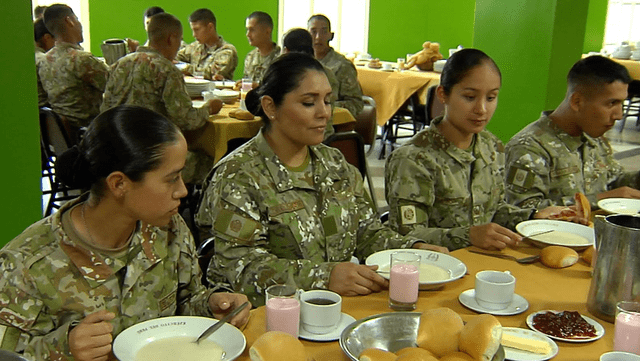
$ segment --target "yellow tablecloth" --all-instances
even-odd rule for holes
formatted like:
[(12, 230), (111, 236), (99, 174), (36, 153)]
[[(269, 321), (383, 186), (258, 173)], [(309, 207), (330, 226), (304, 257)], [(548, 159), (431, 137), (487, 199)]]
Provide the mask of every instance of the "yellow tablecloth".
[[(584, 343), (572, 343), (557, 341), (559, 352), (554, 361), (570, 360), (581, 361), (598, 360), (601, 354), (613, 349), (613, 324), (598, 319), (586, 310), (586, 301), (591, 279), (591, 268), (581, 260), (574, 266), (563, 269), (550, 269), (539, 263), (522, 265), (513, 261), (494, 258), (472, 253), (465, 249), (452, 252), (453, 256), (459, 259), (467, 265), (469, 275), (465, 276), (461, 279), (447, 284), (442, 289), (431, 291), (421, 291), (416, 311), (440, 307), (448, 307), (459, 313), (465, 321), (478, 314), (460, 304), (458, 297), (461, 292), (474, 288), (474, 276), (479, 271), (488, 269), (503, 271), (508, 270), (517, 278), (515, 291), (529, 302), (529, 309), (522, 314), (511, 316), (497, 316), (502, 326), (528, 328), (525, 321), (529, 314), (542, 310), (566, 310), (577, 311), (599, 322), (605, 329), (605, 334), (600, 340)], [(343, 297), (343, 311), (357, 319), (381, 313), (392, 312), (388, 306), (388, 292), (384, 291), (373, 295), (354, 297)], [(316, 342), (302, 341), (309, 355), (314, 357), (316, 361), (348, 361), (348, 357), (342, 351), (338, 342)], [(243, 332), (247, 339), (247, 350), (236, 360), (243, 361), (249, 360), (248, 350), (255, 340), (265, 331), (265, 310), (263, 306), (252, 310), (249, 322)], [(505, 253), (520, 257), (539, 253), (540, 249), (525, 245), (517, 250), (507, 249)]]
[(429, 85), (438, 84), (440, 79), (440, 73), (419, 71), (415, 70), (408, 70), (400, 72), (396, 71), (385, 71), (378, 69), (373, 69), (366, 66), (356, 66), (358, 74), (358, 79), (361, 85), (364, 95), (370, 96), (376, 101), (377, 113), (377, 123), (381, 126), (385, 124), (402, 106), (417, 91), (421, 102), (424, 102), (426, 98), (426, 91)]
[(629, 72), (632, 79), (636, 80), (640, 80), (640, 63), (639, 61), (631, 60), (625, 60), (612, 58), (612, 60), (613, 60), (625, 66)]

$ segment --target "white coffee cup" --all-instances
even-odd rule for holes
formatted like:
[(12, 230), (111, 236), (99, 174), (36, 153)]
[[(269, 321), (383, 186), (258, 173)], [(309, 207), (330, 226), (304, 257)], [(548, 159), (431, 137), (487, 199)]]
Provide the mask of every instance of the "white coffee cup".
[(614, 352), (608, 352), (601, 355), (599, 360), (602, 361), (640, 361), (640, 355), (636, 355), (628, 352), (612, 351)]
[(392, 68), (392, 64), (390, 63), (383, 63), (382, 65), (382, 69), (385, 70), (391, 70)]
[(341, 308), (341, 304), (342, 300), (341, 296), (334, 292), (325, 290), (312, 290), (304, 292), (300, 297), (301, 307), (300, 322), (303, 328), (308, 332), (315, 334), (325, 334), (334, 331), (339, 323), (342, 315)]
[(512, 302), (515, 289), (515, 277), (508, 272), (487, 270), (476, 273), (475, 281), (475, 298), (478, 304), (482, 307), (489, 310), (501, 310), (507, 308)]

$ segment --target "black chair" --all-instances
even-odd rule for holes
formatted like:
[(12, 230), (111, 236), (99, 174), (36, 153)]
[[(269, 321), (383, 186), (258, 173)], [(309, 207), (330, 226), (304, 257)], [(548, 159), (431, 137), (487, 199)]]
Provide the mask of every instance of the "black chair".
[(367, 153), (371, 152), (374, 147), (377, 134), (377, 113), (376, 102), (372, 97), (366, 96), (362, 96), (364, 107), (362, 112), (355, 117), (356, 118), (355, 131), (362, 136), (365, 145), (369, 145), (370, 147)]
[[(392, 152), (398, 139), (409, 138), (413, 136), (425, 126), (425, 114), (424, 105), (421, 104), (418, 94), (414, 93), (383, 127), (381, 139), (382, 143), (381, 151), (379, 155), (379, 159), (384, 159), (387, 145), (390, 147), (390, 152)], [(409, 134), (399, 135), (400, 130), (411, 132)]]
[(6, 350), (4, 350), (0, 349), (0, 361), (27, 361), (27, 359), (23, 357), (19, 354)]
[(197, 248), (198, 260), (199, 265), (203, 273), (202, 278), (202, 284), (208, 287), (208, 282), (206, 278), (207, 269), (211, 259), (215, 253), (215, 239), (212, 237), (210, 237), (205, 239)]
[(49, 191), (43, 189), (43, 195), (48, 195), (49, 199), (44, 212), (45, 217), (53, 213), (53, 209), (58, 209), (65, 202), (75, 198), (81, 194), (82, 190), (66, 186), (55, 176), (55, 161), (57, 157), (71, 147), (72, 143), (60, 117), (49, 108), (43, 107), (39, 111), (41, 142), (41, 157), (42, 177), (47, 179), (50, 187)]
[(355, 166), (360, 172), (363, 178), (367, 182), (374, 210), (377, 212), (377, 202), (375, 196), (375, 189), (368, 170), (368, 166), (366, 160), (366, 155), (364, 149), (364, 142), (360, 134), (353, 131), (343, 132), (335, 133), (326, 139), (323, 143), (326, 145), (339, 149), (345, 157), (347, 162)]
[(628, 95), (623, 104), (623, 116), (621, 120), (620, 131), (621, 133), (624, 129), (627, 117), (634, 116), (636, 117), (636, 126), (640, 126), (640, 81), (636, 80), (632, 80), (628, 87)]
[(440, 102), (437, 98), (436, 91), (438, 85), (433, 85), (428, 88), (427, 93), (425, 107), (425, 121), (426, 125), (430, 125), (432, 120), (440, 116), (444, 115), (444, 104)]

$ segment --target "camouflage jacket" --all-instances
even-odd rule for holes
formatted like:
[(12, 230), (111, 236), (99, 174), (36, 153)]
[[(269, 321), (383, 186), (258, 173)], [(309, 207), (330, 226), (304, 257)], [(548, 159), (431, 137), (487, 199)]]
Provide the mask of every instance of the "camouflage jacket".
[(202, 227), (210, 227), (215, 240), (215, 254), (206, 274), (212, 285), (227, 281), (236, 292), (246, 294), (254, 306), (264, 305), (264, 289), (273, 284), (287, 282), (291, 276), (300, 289), (327, 289), (332, 268), (338, 263), (350, 261), (353, 254), (361, 260), (373, 253), (384, 249), (408, 247), (418, 240), (410, 237), (403, 238), (382, 224), (369, 203), (360, 173), (346, 161), (339, 150), (321, 144), (310, 147), (311, 169), (303, 174), (293, 172), (283, 165), (269, 146), (261, 131), (257, 136), (220, 161), (213, 170), (213, 176), (205, 188), (203, 199), (196, 216), (196, 222)]
[(357, 71), (354, 64), (333, 49), (331, 49), (327, 55), (319, 61), (333, 72), (339, 83), (339, 88), (337, 89), (338, 99), (335, 104), (336, 106), (348, 109), (355, 118), (362, 110), (364, 106), (362, 98), (362, 90), (357, 78)]
[(205, 79), (210, 79), (217, 73), (221, 74), (226, 79), (233, 80), (234, 72), (238, 64), (237, 50), (232, 44), (228, 43), (220, 36), (221, 46), (217, 47), (216, 46), (210, 47), (197, 41), (187, 45), (177, 53), (176, 60), (185, 62), (189, 64), (186, 69), (191, 75), (195, 71), (203, 71)]
[(0, 280), (0, 347), (22, 353), (26, 358), (34, 360), (74, 360), (69, 352), (68, 331), (89, 314), (104, 309), (115, 313), (113, 338), (128, 327), (145, 320), (172, 315), (199, 315), (213, 317), (207, 302), (213, 290), (207, 290), (201, 283), (201, 271), (198, 265), (196, 249), (190, 232), (180, 216), (176, 215), (165, 229), (143, 224), (134, 232), (126, 259), (110, 257), (84, 248), (74, 243), (62, 227), (61, 215), (84, 200), (85, 196), (66, 204), (56, 213), (34, 224), (0, 250), (0, 266), (3, 276)]
[(40, 63), (46, 59), (45, 51), (41, 48), (36, 46), (35, 51), (36, 76), (37, 80), (38, 98), (38, 107), (48, 106), (47, 93), (43, 90), (42, 84), (40, 80), (39, 71)]
[(605, 137), (593, 138), (586, 134), (576, 137), (571, 136), (559, 128), (544, 114), (540, 119), (530, 124), (515, 135), (506, 145), (507, 165), (506, 183), (507, 201), (513, 204), (531, 207), (543, 207), (551, 205), (570, 205), (574, 203), (574, 196), (576, 192), (584, 193), (590, 201), (592, 207), (597, 207), (597, 194), (626, 185), (640, 190), (640, 175), (636, 172), (625, 172), (620, 164), (613, 158), (612, 149)]
[(434, 120), (431, 126), (419, 132), (406, 144), (392, 152), (387, 160), (385, 174), (385, 186), (386, 198), (390, 206), (389, 223), (391, 227), (406, 235), (412, 235), (427, 242), (454, 250), (470, 245), (469, 236), (470, 227), (493, 222), (508, 228), (514, 228), (516, 224), (531, 217), (533, 210), (520, 208), (507, 204), (504, 199), (505, 194), (503, 177), (504, 167), (503, 145), (494, 135), (487, 131), (483, 131), (476, 135), (474, 143), (469, 150), (463, 150), (455, 146), (442, 135), (436, 126), (442, 121), (441, 117)]
[(98, 115), (103, 93), (105, 88), (108, 71), (107, 65), (88, 52), (83, 51), (79, 45), (67, 43), (57, 43), (52, 49), (47, 52), (45, 60), (41, 62), (38, 68), (38, 72), (42, 86), (48, 97), (48, 101), (53, 111), (64, 116), (70, 121), (81, 126), (86, 126), (94, 117)]
[(274, 48), (268, 55), (264, 56), (261, 55), (258, 48), (251, 50), (246, 56), (244, 62), (244, 73), (243, 78), (247, 78), (256, 81), (261, 82), (266, 71), (271, 64), (281, 53), (281, 48), (274, 43)]

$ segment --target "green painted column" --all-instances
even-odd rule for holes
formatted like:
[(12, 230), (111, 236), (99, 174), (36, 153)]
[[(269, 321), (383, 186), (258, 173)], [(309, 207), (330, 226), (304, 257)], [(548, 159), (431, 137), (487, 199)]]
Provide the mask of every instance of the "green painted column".
[(3, 10), (0, 14), (0, 32), (7, 35), (4, 40), (5, 56), (0, 57), (0, 104), (3, 136), (0, 145), (2, 156), (2, 175), (0, 183), (3, 209), (0, 231), (0, 247), (15, 237), (31, 224), (41, 218), (42, 213), (40, 179), (40, 164), (39, 131), (34, 51), (33, 28), (30, 1), (18, 0), (5, 0), (3, 4)]
[(541, 111), (554, 108), (563, 99), (566, 88), (566, 75), (572, 64), (581, 58), (584, 42), (589, 0), (476, 0), (476, 5), (473, 46), (484, 51), (494, 59), (502, 71), (503, 80), (498, 108), (488, 129), (505, 142), (526, 125), (538, 119)]

